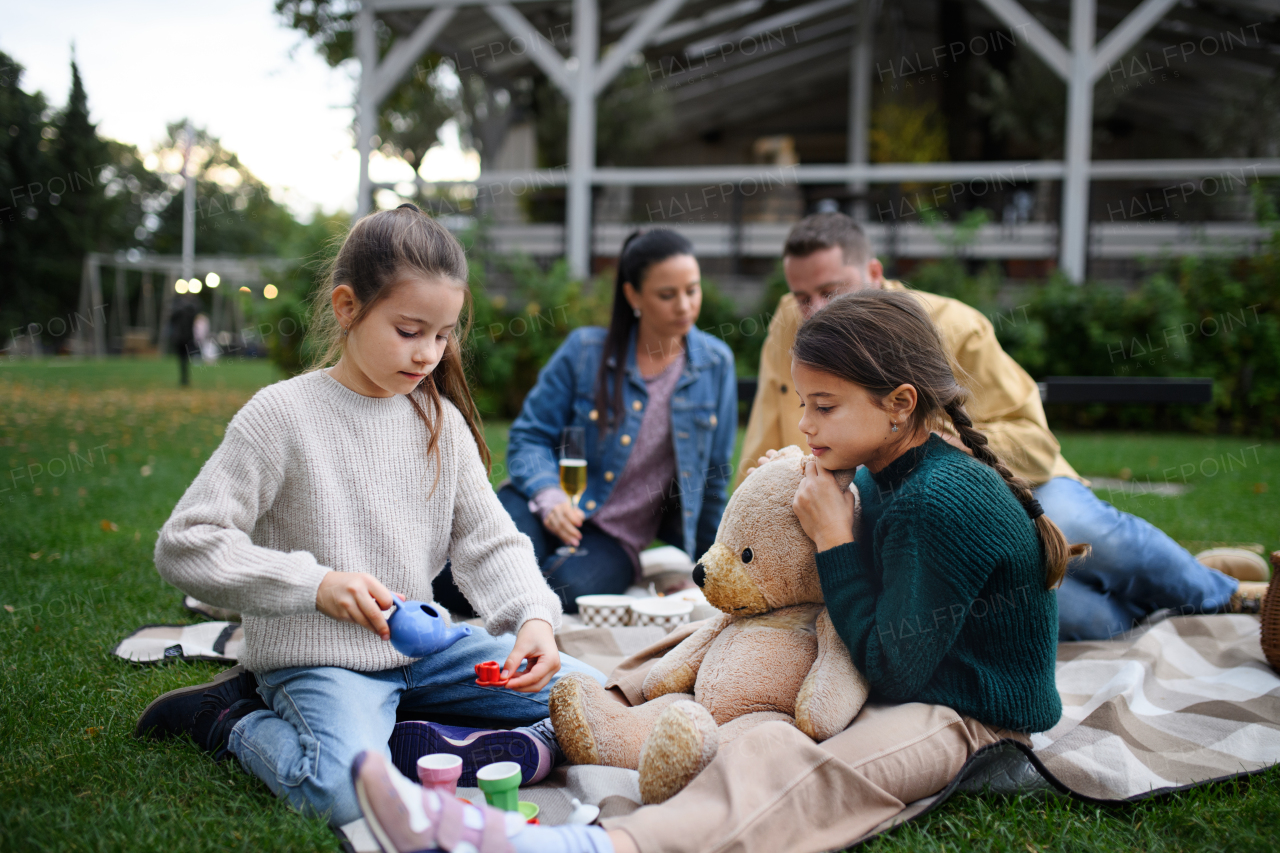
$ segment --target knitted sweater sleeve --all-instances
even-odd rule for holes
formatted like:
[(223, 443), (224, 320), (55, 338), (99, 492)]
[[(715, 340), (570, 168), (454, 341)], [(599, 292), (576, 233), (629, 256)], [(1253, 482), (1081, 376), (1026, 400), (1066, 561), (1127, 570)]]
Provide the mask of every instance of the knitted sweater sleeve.
[(162, 578), (202, 601), (253, 616), (289, 616), (316, 612), (316, 596), (321, 580), (329, 571), (308, 551), (283, 552), (255, 545), (250, 537), (260, 517), (270, 509), (283, 483), (281, 464), (254, 434), (254, 427), (244, 410), (229, 425), (223, 440), (183, 496), (159, 534), (155, 551), (155, 564)]
[(452, 404), (444, 404), (445, 415), (449, 422), (444, 433), (450, 437), (458, 479), (452, 525), (450, 552), (454, 578), (460, 590), (485, 621), (487, 631), (493, 635), (516, 631), (529, 619), (542, 619), (558, 629), (561, 621), (561, 607), (558, 597), (547, 585), (540, 572), (531, 542), (518, 530), (491, 487), (474, 440), (461, 413)]
[(979, 544), (960, 534), (960, 521), (931, 500), (893, 507), (881, 522), (879, 549), (884, 576), (874, 567), (871, 549), (861, 542), (849, 543), (816, 555), (824, 594), (835, 627), (851, 652), (851, 656), (881, 699), (896, 702), (912, 701), (921, 694), (959, 634), (972, 604), (993, 569)]

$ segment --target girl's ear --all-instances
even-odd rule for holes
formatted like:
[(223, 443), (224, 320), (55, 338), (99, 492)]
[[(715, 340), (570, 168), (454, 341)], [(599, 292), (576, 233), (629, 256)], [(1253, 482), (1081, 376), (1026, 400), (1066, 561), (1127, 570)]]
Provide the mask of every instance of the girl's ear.
[(918, 397), (916, 389), (911, 384), (901, 384), (882, 399), (883, 408), (897, 421), (906, 421), (910, 419), (917, 405)]
[(634, 309), (638, 308), (640, 304), (640, 297), (639, 293), (630, 282), (624, 282), (623, 287), (624, 295), (630, 306)]
[(340, 327), (345, 330), (349, 328), (358, 308), (358, 302), (352, 288), (346, 284), (341, 284), (333, 289), (331, 296), (331, 302), (335, 315)]

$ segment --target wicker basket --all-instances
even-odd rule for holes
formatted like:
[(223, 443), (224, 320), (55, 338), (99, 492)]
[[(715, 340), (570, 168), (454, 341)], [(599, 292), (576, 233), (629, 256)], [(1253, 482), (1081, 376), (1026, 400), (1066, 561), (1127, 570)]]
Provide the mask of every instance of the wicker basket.
[(1273, 568), (1272, 579), (1261, 609), (1261, 645), (1266, 659), (1275, 670), (1280, 671), (1280, 589), (1275, 578), (1280, 574), (1280, 551), (1271, 553), (1271, 561)]

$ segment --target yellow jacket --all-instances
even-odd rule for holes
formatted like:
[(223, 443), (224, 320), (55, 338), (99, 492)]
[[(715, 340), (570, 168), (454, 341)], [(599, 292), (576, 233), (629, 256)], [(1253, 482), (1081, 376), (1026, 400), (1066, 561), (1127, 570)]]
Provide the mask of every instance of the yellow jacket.
[[(1060, 445), (1049, 430), (1037, 386), (1030, 376), (1001, 348), (991, 323), (982, 313), (957, 300), (920, 291), (910, 291), (920, 298), (937, 327), (951, 358), (958, 381), (971, 392), (966, 407), (976, 426), (987, 435), (991, 445), (1013, 472), (1037, 485), (1059, 476), (1081, 479), (1060, 453)], [(761, 356), (757, 390), (743, 444), (738, 481), (764, 452), (794, 444), (807, 451), (807, 442), (798, 428), (800, 416), (799, 401), (791, 384), (791, 349), (802, 318), (792, 295), (784, 295), (770, 323)], [(885, 281), (886, 290), (908, 290), (898, 281)]]

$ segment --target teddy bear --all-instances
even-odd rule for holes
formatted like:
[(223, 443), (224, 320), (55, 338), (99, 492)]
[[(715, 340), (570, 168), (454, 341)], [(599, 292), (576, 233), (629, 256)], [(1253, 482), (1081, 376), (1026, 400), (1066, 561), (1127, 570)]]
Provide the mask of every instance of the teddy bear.
[[(571, 674), (561, 679), (552, 691), (549, 709), (559, 744), (570, 762), (637, 769), (644, 803), (661, 803), (679, 791), (709, 764), (720, 747), (765, 722), (782, 721), (820, 742), (846, 729), (861, 708), (870, 691), (826, 612), (815, 560), (815, 548), (793, 512), (792, 504), (807, 458), (793, 445), (746, 478), (729, 499), (714, 543), (695, 566), (694, 579), (711, 605), (721, 611), (662, 657), (643, 678), (643, 703), (628, 708), (592, 679)], [(853, 471), (835, 473), (842, 488), (848, 488)]]

